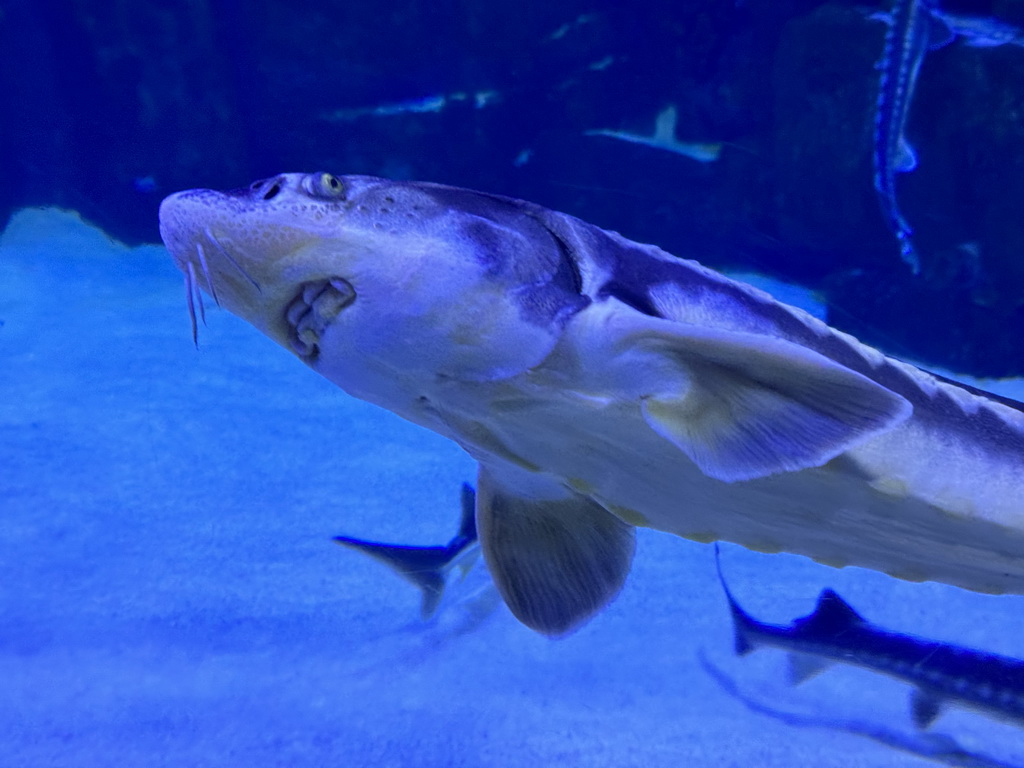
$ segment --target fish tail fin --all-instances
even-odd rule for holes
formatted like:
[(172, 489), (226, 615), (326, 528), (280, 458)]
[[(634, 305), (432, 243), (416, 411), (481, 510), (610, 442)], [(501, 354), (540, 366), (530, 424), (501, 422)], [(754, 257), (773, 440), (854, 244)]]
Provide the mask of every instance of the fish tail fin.
[(415, 585), (422, 592), (421, 613), (422, 619), (429, 619), (437, 610), (448, 582), (448, 574), (456, 564), (464, 574), (473, 566), (475, 559), (471, 556), (476, 549), (477, 535), (475, 516), (475, 492), (471, 485), (464, 483), (461, 490), (461, 517), (458, 531), (446, 546), (411, 546), (376, 542), (344, 536), (337, 536), (333, 538), (336, 543), (361, 552), (384, 564), (398, 575)]
[(731, 592), (726, 582), (721, 568), (719, 543), (715, 542), (714, 548), (716, 569), (719, 581), (728, 602), (734, 626), (734, 650), (737, 656), (745, 655), (755, 650), (757, 646), (749, 630), (754, 623), (752, 618), (741, 608)]
[(388, 544), (375, 542), (343, 536), (335, 536), (332, 540), (341, 545), (361, 552), (384, 564), (394, 572), (414, 585), (422, 592), (421, 613), (424, 618), (429, 618), (437, 608), (445, 587), (445, 573), (449, 564), (445, 547), (420, 547)]

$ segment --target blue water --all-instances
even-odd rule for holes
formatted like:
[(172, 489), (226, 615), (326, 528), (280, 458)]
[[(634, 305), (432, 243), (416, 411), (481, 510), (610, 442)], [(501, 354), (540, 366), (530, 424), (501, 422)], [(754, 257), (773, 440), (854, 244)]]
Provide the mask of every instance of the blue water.
[[(944, 764), (1024, 768), (1024, 730), (953, 706), (924, 733), (911, 724), (908, 685), (842, 665), (794, 687), (778, 650), (735, 656), (731, 620), (708, 546), (641, 529), (634, 567), (620, 597), (581, 629), (560, 641), (539, 637), (509, 615), (481, 563), (450, 587), (436, 617), (423, 622), (415, 589), (379, 564), (330, 541), (337, 534), (412, 545), (448, 542), (458, 524), (460, 484), (475, 480), (475, 464), (452, 443), (345, 395), (239, 319), (211, 305), (193, 346), (180, 271), (156, 244), (159, 199), (186, 187), (233, 188), (279, 172), (324, 170), (451, 183), (532, 200), (745, 278), (901, 357), (980, 375), (1023, 375), (1024, 217), (1023, 38), (989, 49), (956, 42), (926, 55), (906, 128), (920, 167), (895, 179), (899, 209), (913, 227), (921, 274), (907, 270), (872, 189), (872, 130), (885, 25), (869, 17), (889, 0), (687, 0), (632, 5), (615, 0), (322, 3), (264, 2), (58, 3), (0, 0), (0, 629), (0, 768), (223, 767), (516, 768), (520, 766), (874, 768)], [(810, 612), (822, 587), (833, 587), (870, 622), (890, 630), (1024, 659), (1024, 597), (993, 597), (725, 545), (721, 562), (736, 598), (758, 620), (784, 625)], [(950, 0), (942, 8), (979, 19), (1024, 28), (1024, 5)], [(675, 147), (654, 141), (656, 119), (675, 108)], [(1024, 378), (974, 382), (1024, 401)], [(717, 161), (684, 150), (689, 143), (720, 145)], [(945, 735), (975, 757), (957, 764)]]
[[(787, 686), (783, 655), (770, 651), (734, 658), (728, 612), (714, 574), (710, 547), (642, 530), (635, 567), (620, 598), (584, 628), (564, 640), (547, 640), (520, 626), (497, 600), (482, 567), (454, 586), (435, 621), (420, 622), (416, 591), (378, 564), (329, 541), (338, 533), (413, 544), (446, 542), (457, 525), (459, 483), (473, 479), (473, 462), (439, 437), (343, 395), (241, 321), (213, 308), (196, 350), (190, 340), (180, 276), (161, 247), (124, 248), (66, 212), (24, 211), (0, 238), (0, 309), (2, 350), (0, 580), (0, 765), (13, 767), (142, 765), (153, 766), (670, 766), (905, 766), (918, 759), (837, 727), (853, 721), (916, 738), (908, 716), (907, 687), (860, 670), (837, 668), (797, 688)], [(868, 618), (881, 626), (1024, 657), (1019, 621), (1024, 598), (991, 598), (933, 584), (910, 584), (858, 569), (835, 571), (796, 557), (760, 555), (729, 546), (722, 557), (734, 591), (751, 614), (781, 624), (810, 611), (820, 588), (832, 585)], [(969, 748), (1024, 763), (1020, 731), (968, 711), (949, 710), (933, 727)], [(753, 714), (709, 677), (698, 661), (700, 651), (754, 700), (820, 720), (822, 728), (788, 726), (771, 717)]]

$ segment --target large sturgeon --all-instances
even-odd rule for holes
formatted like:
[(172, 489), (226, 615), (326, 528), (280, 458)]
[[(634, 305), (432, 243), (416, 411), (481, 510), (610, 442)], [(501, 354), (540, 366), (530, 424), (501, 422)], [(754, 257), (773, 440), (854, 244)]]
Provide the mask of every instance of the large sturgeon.
[(184, 277), (193, 320), (201, 289), (346, 391), (454, 440), (479, 462), (477, 520), (483, 554), (501, 594), (519, 620), (551, 636), (571, 631), (612, 599), (626, 578), (634, 550), (633, 526), (647, 526), (698, 541), (729, 540), (760, 551), (790, 551), (834, 566), (859, 565), (910, 580), (936, 580), (978, 591), (1024, 593), (1024, 417), (1018, 404), (948, 381), (896, 360), (745, 284), (576, 219), (527, 202), (447, 186), (320, 173), (279, 175), (236, 191), (190, 190), (167, 197), (160, 209), (162, 237)]

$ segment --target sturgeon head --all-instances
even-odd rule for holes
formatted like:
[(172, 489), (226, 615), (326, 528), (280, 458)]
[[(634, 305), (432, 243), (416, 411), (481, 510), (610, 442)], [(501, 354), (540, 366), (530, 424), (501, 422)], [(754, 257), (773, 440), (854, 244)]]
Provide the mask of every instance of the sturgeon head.
[[(483, 555), (505, 601), (520, 620), (545, 634), (559, 635), (574, 629), (614, 597), (628, 573), (633, 551), (633, 529), (589, 498), (566, 490), (556, 478), (539, 479), (491, 433), (490, 394), (468, 407), (481, 391), (517, 395), (517, 384), (553, 355), (570, 321), (593, 303), (570, 247), (537, 207), (497, 196), (437, 185), (318, 173), (280, 175), (236, 191), (190, 190), (167, 197), (160, 209), (161, 236), (184, 276), (194, 328), (202, 290), (348, 392), (453, 439), (481, 460), (476, 508)], [(522, 483), (506, 483), (509, 471)]]
[(500, 380), (520, 373), (541, 362), (556, 344), (561, 326), (587, 302), (579, 294), (577, 278), (558, 241), (543, 225), (503, 198), (443, 186), (389, 181), (369, 177), (285, 173), (234, 191), (190, 190), (169, 196), (160, 206), (160, 234), (185, 278), (193, 324), (200, 289), (350, 393), (410, 417), (408, 403), (426, 398), (430, 384), (441, 380), (479, 382)]

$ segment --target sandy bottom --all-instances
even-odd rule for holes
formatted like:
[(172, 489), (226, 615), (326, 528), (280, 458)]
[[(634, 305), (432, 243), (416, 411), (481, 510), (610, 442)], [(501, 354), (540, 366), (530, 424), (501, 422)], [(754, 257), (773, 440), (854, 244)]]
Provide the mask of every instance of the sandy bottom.
[[(371, 406), (352, 400), (237, 319), (210, 307), (197, 352), (189, 336), (181, 278), (161, 247), (125, 249), (66, 213), (23, 211), (0, 238), (0, 762), (4, 767), (169, 766), (552, 766), (899, 766), (925, 764), (912, 751), (942, 753), (941, 741), (915, 733), (908, 714), (908, 687), (861, 670), (838, 667), (796, 688), (786, 685), (786, 658), (775, 650), (734, 658), (730, 621), (709, 547), (643, 531), (634, 572), (618, 601), (567, 640), (549, 641), (520, 626), (497, 601), (481, 567), (454, 588), (436, 621), (421, 623), (415, 590), (373, 561), (331, 543), (335, 533), (413, 544), (447, 542), (457, 522), (459, 484), (474, 477), (474, 464), (454, 446)], [(728, 546), (722, 559), (736, 597), (761, 620), (784, 623), (811, 610), (820, 588), (833, 586), (869, 620), (886, 627), (1024, 658), (1024, 599), (984, 597), (933, 584), (913, 585), (855, 569), (836, 571), (790, 556), (759, 555)], [(949, 709), (931, 730), (954, 737), (965, 749), (1024, 766), (1024, 732), (968, 711)], [(701, 654), (751, 699), (804, 719), (797, 726), (752, 710), (706, 671)]]

